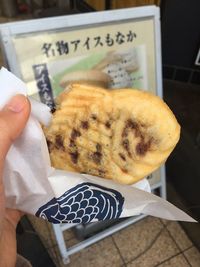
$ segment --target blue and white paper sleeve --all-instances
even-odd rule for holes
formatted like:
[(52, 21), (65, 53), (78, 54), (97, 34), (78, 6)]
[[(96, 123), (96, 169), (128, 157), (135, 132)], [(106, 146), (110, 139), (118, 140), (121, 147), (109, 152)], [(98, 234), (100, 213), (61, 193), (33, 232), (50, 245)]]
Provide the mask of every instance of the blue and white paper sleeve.
[[(194, 221), (192, 218), (168, 202), (146, 191), (151, 191), (147, 180), (143, 180), (133, 186), (121, 185), (109, 180), (104, 179), (87, 175), (79, 174), (56, 170), (51, 167), (48, 151), (44, 135), (39, 122), (46, 124), (50, 121), (51, 115), (48, 108), (44, 105), (35, 101), (31, 101), (32, 110), (31, 115), (25, 128), (21, 136), (13, 144), (8, 153), (5, 164), (5, 168), (3, 177), (6, 197), (6, 206), (9, 208), (16, 208), (26, 213), (30, 213), (43, 218), (53, 223), (84, 223), (137, 215), (142, 213), (171, 220)], [(24, 83), (5, 69), (3, 67), (0, 71), (0, 86), (1, 90), (0, 105), (0, 110), (12, 96), (18, 93), (26, 95), (26, 87)]]

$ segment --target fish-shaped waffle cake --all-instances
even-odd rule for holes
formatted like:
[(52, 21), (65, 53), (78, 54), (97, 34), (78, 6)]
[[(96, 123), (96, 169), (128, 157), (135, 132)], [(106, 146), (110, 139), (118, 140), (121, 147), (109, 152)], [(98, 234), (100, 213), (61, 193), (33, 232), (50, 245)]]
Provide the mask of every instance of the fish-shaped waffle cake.
[(160, 165), (164, 163), (174, 148), (178, 141), (180, 136), (180, 127), (175, 117), (170, 109), (159, 97), (144, 91), (133, 89), (124, 89), (108, 90), (92, 86), (77, 84), (73, 84), (68, 87), (67, 91), (60, 94), (57, 100), (57, 108), (53, 115), (52, 121), (49, 127), (44, 129), (49, 149), (52, 166), (58, 169), (90, 174), (113, 180), (123, 184), (132, 184), (143, 178), (157, 169)]

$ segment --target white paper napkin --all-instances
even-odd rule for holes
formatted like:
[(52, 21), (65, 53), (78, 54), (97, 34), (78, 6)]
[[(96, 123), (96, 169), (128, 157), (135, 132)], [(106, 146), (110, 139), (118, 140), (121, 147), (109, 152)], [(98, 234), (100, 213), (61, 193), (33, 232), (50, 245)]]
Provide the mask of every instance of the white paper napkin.
[[(6, 200), (6, 207), (15, 208), (38, 216), (48, 220), (53, 223), (74, 223), (96, 221), (136, 215), (141, 213), (171, 220), (196, 221), (182, 211), (166, 201), (150, 193), (150, 187), (148, 181), (145, 179), (132, 186), (121, 185), (112, 181), (97, 177), (57, 170), (51, 167), (48, 151), (45, 138), (39, 122), (47, 125), (51, 119), (51, 115), (48, 107), (41, 103), (31, 100), (31, 106), (32, 112), (27, 124), (22, 134), (14, 143), (10, 149), (6, 158), (4, 174), (4, 180)], [(26, 85), (11, 73), (4, 68), (0, 69), (0, 86), (1, 90), (0, 105), (1, 109), (11, 97), (18, 93), (26, 95)]]

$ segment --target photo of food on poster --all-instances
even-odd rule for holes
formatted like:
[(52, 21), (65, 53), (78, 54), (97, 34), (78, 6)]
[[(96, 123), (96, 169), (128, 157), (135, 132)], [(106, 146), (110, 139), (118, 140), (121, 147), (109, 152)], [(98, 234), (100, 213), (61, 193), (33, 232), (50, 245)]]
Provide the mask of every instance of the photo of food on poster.
[(57, 62), (50, 62), (48, 65), (48, 69), (49, 75), (52, 79), (51, 84), (55, 95), (57, 95), (71, 83), (83, 83), (91, 85), (99, 86), (105, 88), (111, 89), (120, 88), (129, 88), (133, 87), (138, 88), (147, 88), (147, 80), (145, 58), (145, 49), (143, 45), (139, 47), (130, 49), (131, 50), (117, 51), (110, 51), (106, 53), (99, 53), (90, 55), (76, 57), (71, 59)]

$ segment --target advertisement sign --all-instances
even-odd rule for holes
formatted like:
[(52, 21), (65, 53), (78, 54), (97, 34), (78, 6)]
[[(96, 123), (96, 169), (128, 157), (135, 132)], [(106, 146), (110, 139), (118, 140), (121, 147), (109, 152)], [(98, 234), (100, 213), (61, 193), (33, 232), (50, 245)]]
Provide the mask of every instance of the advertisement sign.
[(39, 94), (41, 100), (50, 105), (51, 105), (50, 99), (55, 97), (63, 90), (62, 81), (65, 76), (70, 82), (70, 76), (73, 82), (79, 81), (84, 78), (84, 71), (87, 76), (89, 70), (96, 70), (94, 80), (98, 78), (102, 73), (102, 81), (106, 80), (106, 75), (108, 81), (106, 85), (107, 88), (131, 88), (129, 87), (139, 88), (156, 92), (154, 35), (153, 18), (149, 20), (107, 25), (96, 27), (92, 27), (85, 29), (57, 32), (28, 34), (12, 38), (12, 40), (17, 58), (20, 63), (20, 67), (22, 78), (28, 85), (29, 94), (37, 96)]

